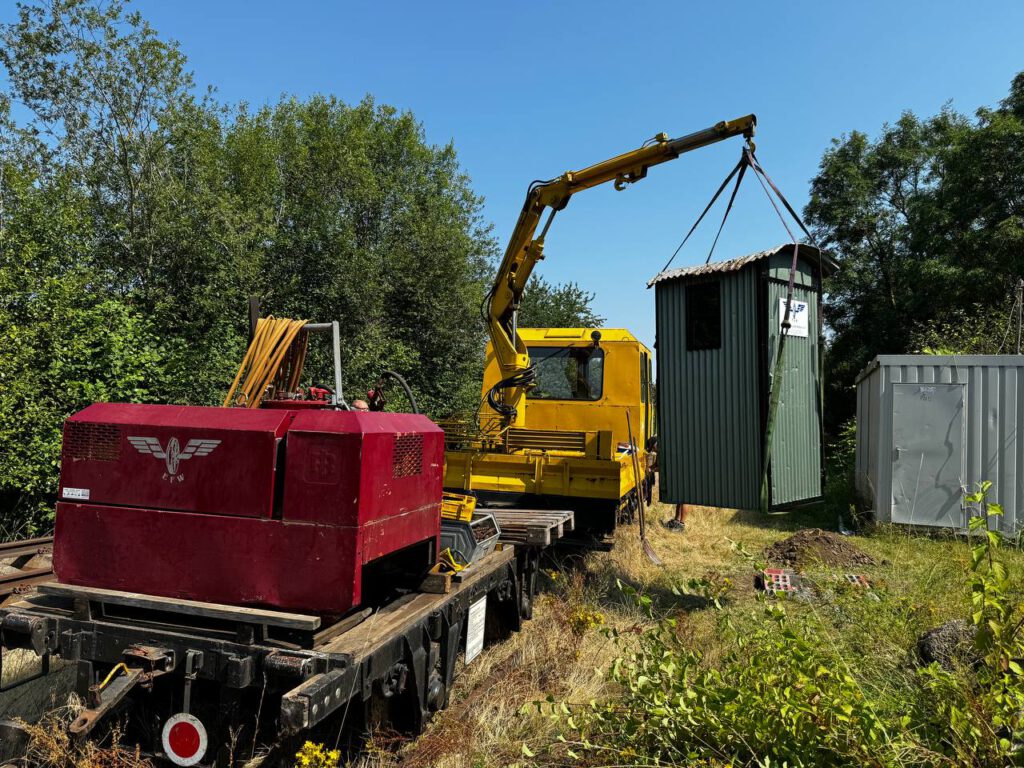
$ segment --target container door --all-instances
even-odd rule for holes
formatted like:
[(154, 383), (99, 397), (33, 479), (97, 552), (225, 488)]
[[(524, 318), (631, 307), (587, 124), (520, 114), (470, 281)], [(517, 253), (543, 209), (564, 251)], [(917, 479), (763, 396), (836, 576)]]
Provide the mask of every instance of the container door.
[(964, 523), (962, 504), (964, 468), (964, 409), (965, 389), (963, 384), (922, 384), (896, 383), (892, 385), (893, 407), (892, 496), (892, 521), (898, 523), (942, 527), (962, 527)]

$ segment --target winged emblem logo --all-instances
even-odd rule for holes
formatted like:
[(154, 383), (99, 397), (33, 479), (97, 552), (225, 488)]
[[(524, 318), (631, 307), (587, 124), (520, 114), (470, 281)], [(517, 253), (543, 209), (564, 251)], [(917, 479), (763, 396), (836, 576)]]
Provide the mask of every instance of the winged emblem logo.
[(184, 474), (180, 472), (180, 462), (197, 457), (207, 456), (220, 444), (221, 440), (196, 438), (188, 440), (183, 449), (176, 437), (171, 437), (167, 442), (166, 446), (162, 446), (159, 440), (153, 437), (128, 436), (128, 441), (140, 454), (151, 455), (157, 459), (163, 459), (165, 466), (164, 479), (170, 482), (183, 482)]

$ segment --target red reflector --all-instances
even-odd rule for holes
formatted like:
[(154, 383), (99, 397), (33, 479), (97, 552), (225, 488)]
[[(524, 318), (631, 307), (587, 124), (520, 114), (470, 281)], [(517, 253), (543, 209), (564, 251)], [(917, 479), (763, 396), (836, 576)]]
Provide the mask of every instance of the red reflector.
[(203, 757), (207, 749), (207, 735), (203, 724), (196, 718), (189, 714), (179, 713), (168, 719), (164, 725), (162, 735), (163, 747), (167, 757), (175, 764), (181, 766), (192, 766), (197, 764)]
[(195, 726), (188, 722), (183, 721), (172, 725), (168, 735), (168, 748), (175, 756), (186, 759), (194, 756), (200, 747), (200, 736)]

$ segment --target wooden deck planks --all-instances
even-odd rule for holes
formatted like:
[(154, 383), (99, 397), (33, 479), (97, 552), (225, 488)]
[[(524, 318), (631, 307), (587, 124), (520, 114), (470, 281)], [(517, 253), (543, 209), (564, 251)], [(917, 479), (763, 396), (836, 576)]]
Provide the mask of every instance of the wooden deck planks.
[(421, 620), (435, 610), (441, 604), (461, 591), (469, 589), (477, 582), (513, 560), (515, 550), (510, 547), (492, 553), (460, 573), (461, 581), (453, 583), (449, 594), (411, 593), (386, 606), (354, 628), (317, 649), (324, 652), (350, 654), (356, 661), (372, 653), (382, 645), (403, 634), (406, 627)]
[(485, 510), (494, 516), (502, 530), (500, 541), (541, 546), (549, 546), (567, 533), (574, 530), (574, 513), (570, 511), (498, 508)]

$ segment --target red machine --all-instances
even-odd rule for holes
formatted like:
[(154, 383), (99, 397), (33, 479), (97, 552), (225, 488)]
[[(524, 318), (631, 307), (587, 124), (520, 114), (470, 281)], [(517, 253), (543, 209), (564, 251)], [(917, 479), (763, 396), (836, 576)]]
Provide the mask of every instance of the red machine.
[(96, 403), (69, 419), (65, 427), (53, 566), (60, 582), (209, 602), (265, 606), (339, 616), (366, 601), (366, 586), (390, 586), (396, 578), (420, 577), (437, 560), (444, 451), (442, 430), (423, 415), (273, 408), (264, 410)]

